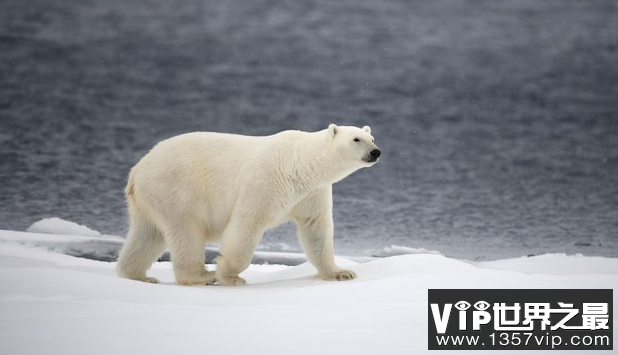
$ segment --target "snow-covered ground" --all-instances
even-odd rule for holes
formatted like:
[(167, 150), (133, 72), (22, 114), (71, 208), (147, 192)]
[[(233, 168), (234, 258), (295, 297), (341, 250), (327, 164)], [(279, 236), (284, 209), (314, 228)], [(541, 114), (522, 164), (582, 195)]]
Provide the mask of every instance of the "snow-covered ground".
[(17, 232), (0, 230), (0, 354), (367, 354), (414, 354), (427, 351), (427, 288), (618, 288), (618, 259), (559, 255), (548, 255), (487, 262), (457, 261), (432, 252), (401, 255), (374, 259), (361, 263), (342, 258), (337, 262), (357, 272), (359, 279), (347, 282), (328, 282), (317, 279), (313, 267), (306, 263), (295, 266), (273, 265), (252, 265), (243, 275), (249, 284), (241, 287), (183, 287), (175, 284), (170, 262), (157, 262), (150, 273), (163, 282), (156, 285), (121, 279), (114, 274), (114, 263), (91, 260), (70, 256), (71, 246), (87, 243), (93, 248), (104, 240), (109, 245), (121, 243), (122, 239), (100, 236), (78, 236)]

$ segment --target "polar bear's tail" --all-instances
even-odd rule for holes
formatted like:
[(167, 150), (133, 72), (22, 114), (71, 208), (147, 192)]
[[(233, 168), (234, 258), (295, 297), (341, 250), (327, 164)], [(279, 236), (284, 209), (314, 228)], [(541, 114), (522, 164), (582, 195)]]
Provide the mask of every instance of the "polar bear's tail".
[(134, 196), (135, 191), (134, 188), (134, 184), (135, 186), (133, 175), (133, 170), (129, 175), (127, 186), (126, 185), (125, 192), (126, 198), (132, 202), (135, 203)]

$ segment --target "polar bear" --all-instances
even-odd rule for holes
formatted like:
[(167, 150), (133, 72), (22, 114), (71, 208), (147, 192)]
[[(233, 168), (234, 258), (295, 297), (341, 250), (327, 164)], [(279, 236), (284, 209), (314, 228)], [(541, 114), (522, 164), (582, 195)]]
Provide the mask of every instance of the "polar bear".
[[(120, 277), (154, 283), (159, 282), (145, 273), (165, 250), (169, 249), (176, 281), (182, 285), (207, 285), (216, 282), (223, 285), (243, 285), (246, 281), (238, 275), (249, 266), (256, 246), (265, 231), (291, 220), (296, 222), (300, 241), (308, 259), (317, 269), (319, 277), (325, 280), (349, 280), (356, 277), (353, 271), (339, 269), (334, 260), (332, 204), (332, 185), (359, 169), (376, 163), (381, 155), (368, 126), (361, 128), (331, 124), (328, 128), (317, 132), (285, 131), (269, 136), (259, 137), (207, 132), (197, 132), (180, 135), (160, 142), (133, 167), (129, 175), (126, 194), (130, 219), (130, 231), (118, 259), (116, 270)], [(220, 241), (220, 255), (216, 260), (216, 272), (206, 270), (204, 260), (205, 242)]]

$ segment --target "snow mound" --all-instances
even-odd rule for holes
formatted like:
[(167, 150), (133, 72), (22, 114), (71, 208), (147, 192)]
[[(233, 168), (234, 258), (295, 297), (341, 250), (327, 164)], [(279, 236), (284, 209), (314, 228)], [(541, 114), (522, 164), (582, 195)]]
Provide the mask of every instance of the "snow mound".
[(426, 248), (414, 248), (402, 246), (392, 245), (390, 247), (386, 247), (380, 250), (374, 251), (370, 254), (376, 257), (385, 257), (402, 255), (411, 254), (432, 254), (441, 255), (441, 253), (437, 251), (425, 249)]
[(303, 251), (297, 246), (293, 246), (286, 243), (280, 242), (273, 242), (269, 243), (262, 243), (257, 246), (256, 250), (260, 251), (275, 252), (289, 252), (298, 253)]
[[(582, 254), (570, 255), (554, 253), (528, 257), (479, 262), (470, 262), (474, 265), (481, 268), (500, 270), (510, 270), (530, 274), (574, 275), (585, 274), (618, 274), (618, 269), (615, 268), (618, 259), (592, 256), (583, 256)], [(580, 267), (582, 263), (586, 264), (585, 268)]]
[(32, 224), (27, 230), (27, 232), (36, 233), (62, 235), (84, 236), (97, 237), (101, 236), (100, 232), (91, 229), (83, 225), (61, 219), (57, 217), (43, 219)]

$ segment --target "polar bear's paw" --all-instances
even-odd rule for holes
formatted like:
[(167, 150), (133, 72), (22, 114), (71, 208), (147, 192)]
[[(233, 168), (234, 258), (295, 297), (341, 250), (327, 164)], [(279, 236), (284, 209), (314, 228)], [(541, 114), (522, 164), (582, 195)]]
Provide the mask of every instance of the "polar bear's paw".
[(155, 284), (159, 284), (160, 282), (157, 278), (151, 277), (145, 277), (145, 278), (140, 281), (142, 281), (148, 283)]
[(238, 276), (232, 276), (230, 277), (221, 277), (217, 278), (218, 283), (224, 286), (239, 286), (247, 284), (245, 279)]
[(185, 286), (199, 286), (210, 285), (214, 284), (215, 280), (215, 271), (208, 271), (204, 270), (203, 272), (192, 274), (181, 275), (177, 276), (177, 280), (178, 284)]
[(353, 271), (349, 270), (340, 270), (332, 272), (321, 274), (320, 273), (319, 277), (325, 280), (332, 281), (343, 281), (355, 279), (357, 277), (355, 273)]

